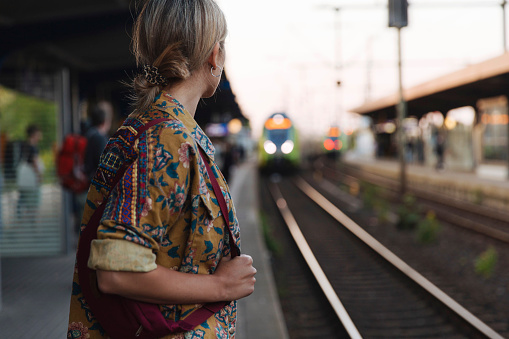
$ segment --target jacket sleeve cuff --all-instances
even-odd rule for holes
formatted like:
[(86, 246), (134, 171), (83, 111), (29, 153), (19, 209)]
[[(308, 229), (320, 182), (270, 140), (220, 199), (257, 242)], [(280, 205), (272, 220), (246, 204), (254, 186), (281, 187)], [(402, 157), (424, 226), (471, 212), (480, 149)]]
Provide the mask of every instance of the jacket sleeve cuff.
[(96, 270), (118, 271), (141, 272), (148, 272), (158, 268), (155, 262), (156, 256), (151, 249), (145, 247), (125, 240), (115, 239), (94, 239), (91, 244), (90, 254), (88, 262), (88, 268)]

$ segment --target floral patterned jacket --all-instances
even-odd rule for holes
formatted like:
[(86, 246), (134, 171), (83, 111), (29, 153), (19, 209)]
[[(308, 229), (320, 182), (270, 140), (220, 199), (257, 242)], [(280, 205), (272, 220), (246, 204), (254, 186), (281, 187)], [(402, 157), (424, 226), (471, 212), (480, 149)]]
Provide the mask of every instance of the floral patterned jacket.
[[(98, 231), (98, 238), (93, 241), (88, 266), (94, 269), (120, 271), (149, 272), (159, 265), (190, 274), (213, 274), (221, 258), (230, 253), (228, 233), (198, 148), (203, 148), (220, 186), (229, 209), (230, 227), (236, 243), (240, 246), (238, 222), (227, 184), (214, 161), (214, 148), (209, 139), (182, 105), (167, 92), (162, 92), (146, 112), (127, 119), (115, 137), (111, 138), (102, 155), (100, 164), (90, 187), (81, 225), (83, 229), (108, 187), (105, 178), (115, 174), (122, 163), (125, 152), (135, 152), (139, 155), (109, 197)], [(94, 316), (82, 294), (77, 273), (75, 268), (70, 308), (68, 338), (109, 338)], [(232, 302), (192, 331), (167, 336), (164, 338), (234, 338), (237, 308), (236, 302)], [(161, 311), (165, 317), (176, 321), (183, 319), (199, 305), (160, 305)], [(151, 127), (131, 146), (126, 143), (134, 128), (161, 117), (172, 119)]]

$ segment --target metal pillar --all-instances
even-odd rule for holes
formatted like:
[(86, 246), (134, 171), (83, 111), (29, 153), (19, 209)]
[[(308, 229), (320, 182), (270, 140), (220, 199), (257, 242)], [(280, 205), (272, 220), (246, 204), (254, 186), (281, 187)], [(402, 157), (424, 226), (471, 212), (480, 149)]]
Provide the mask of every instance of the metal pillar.
[[(2, 311), (2, 276), (1, 255), (1, 251), (0, 253), (0, 311)], [(0, 205), (0, 239), (2, 236), (3, 226), (3, 216), (1, 212), (2, 209)], [(3, 192), (4, 184), (2, 175), (0, 175), (0, 197), (2, 196)]]
[(340, 117), (342, 114), (343, 107), (342, 106), (342, 96), (341, 98), (342, 91), (340, 87), (341, 80), (339, 78), (341, 74), (342, 67), (341, 46), (341, 34), (340, 7), (334, 7), (335, 14), (334, 17), (334, 49), (334, 74), (336, 77), (336, 86), (335, 88), (336, 92), (335, 94), (334, 117), (331, 124), (333, 125), (340, 126)]
[[(506, 7), (507, 1), (503, 0), (501, 4), (503, 19), (502, 17), (503, 29), (503, 52), (506, 53), (507, 51), (506, 22)], [(509, 125), (508, 123), (507, 134), (507, 148), (508, 152), (507, 157), (507, 178), (509, 181)]]
[(397, 107), (398, 127), (397, 133), (398, 149), (398, 153), (400, 168), (400, 192), (402, 196), (406, 193), (407, 185), (406, 165), (405, 156), (405, 136), (403, 126), (403, 122), (406, 116), (406, 103), (404, 99), (402, 80), (402, 64), (401, 41), (401, 27), (397, 27), (398, 45), (398, 69), (399, 91), (399, 102)]
[(502, 12), (503, 18), (502, 17), (503, 29), (503, 49), (504, 53), (507, 52), (506, 30), (506, 7), (507, 1), (505, 0), (503, 0), (501, 4), (502, 8)]
[[(60, 124), (58, 134), (59, 141), (62, 142), (64, 136), (74, 130), (73, 125), (71, 93), (71, 85), (70, 72), (67, 68), (63, 68), (57, 76), (57, 92), (59, 108), (59, 120)], [(72, 215), (73, 211), (72, 207), (73, 199), (72, 195), (66, 190), (62, 190), (62, 216), (61, 220), (63, 224), (61, 228), (63, 232), (62, 237), (62, 247), (66, 255), (74, 251), (73, 240), (73, 231), (74, 225)]]
[(407, 0), (388, 0), (389, 27), (397, 27), (398, 61), (399, 98), (399, 102), (396, 108), (397, 110), (397, 140), (400, 169), (400, 192), (402, 197), (406, 193), (407, 187), (407, 181), (405, 157), (405, 137), (403, 127), (403, 122), (406, 116), (406, 103), (404, 99), (402, 80), (402, 63), (401, 32), (401, 28), (408, 26), (408, 15), (407, 11), (408, 5)]

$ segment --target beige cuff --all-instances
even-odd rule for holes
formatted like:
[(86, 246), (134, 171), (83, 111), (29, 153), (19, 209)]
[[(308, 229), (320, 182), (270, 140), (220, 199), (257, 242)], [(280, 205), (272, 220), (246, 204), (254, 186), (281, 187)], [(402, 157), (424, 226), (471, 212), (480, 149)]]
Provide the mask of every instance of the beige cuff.
[(91, 248), (88, 263), (88, 268), (96, 270), (140, 272), (148, 272), (154, 270), (157, 266), (155, 262), (156, 256), (151, 249), (145, 247), (125, 240), (115, 239), (94, 239), (91, 244)]

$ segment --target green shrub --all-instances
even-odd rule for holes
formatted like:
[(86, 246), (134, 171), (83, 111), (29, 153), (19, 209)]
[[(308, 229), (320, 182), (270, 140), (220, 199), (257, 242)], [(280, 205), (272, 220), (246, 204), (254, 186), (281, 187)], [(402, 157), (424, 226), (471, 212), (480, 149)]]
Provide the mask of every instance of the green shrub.
[[(360, 188), (361, 188), (364, 207), (368, 209), (372, 210), (377, 214), (379, 222), (384, 223), (388, 221), (389, 209), (389, 205), (387, 199), (384, 198), (384, 188), (375, 185), (370, 183), (365, 182), (361, 182)], [(353, 185), (350, 193), (356, 192), (355, 185)], [(359, 189), (357, 184), (357, 191)]]
[(360, 188), (362, 193), (362, 198), (364, 205), (367, 209), (374, 209), (375, 205), (376, 205), (376, 201), (380, 199), (380, 188), (370, 183), (365, 182), (361, 182)]
[(361, 186), (358, 181), (352, 181), (349, 186), (346, 186), (346, 190), (348, 191), (350, 195), (357, 197), (359, 195), (361, 187), (360, 189), (360, 185)]
[(497, 252), (493, 246), (489, 246), (489, 248), (478, 256), (475, 261), (475, 270), (476, 274), (480, 275), (487, 279), (491, 277), (495, 268), (497, 262), (498, 256)]
[(260, 213), (260, 218), (262, 229), (262, 231), (267, 249), (274, 255), (279, 255), (281, 251), (281, 246), (273, 236), (270, 230), (270, 227), (266, 216), (264, 212), (262, 210)]
[(380, 199), (378, 204), (375, 209), (377, 213), (378, 217), (378, 221), (381, 223), (385, 223), (389, 221), (389, 213), (390, 211), (388, 203), (386, 200)]
[(439, 233), (441, 230), (441, 226), (439, 222), (436, 217), (435, 211), (428, 211), (425, 218), (420, 221), (417, 226), (417, 240), (422, 243), (431, 243), (436, 241)]
[(402, 204), (398, 207), (397, 212), (398, 220), (396, 226), (399, 229), (404, 230), (408, 230), (415, 229), (420, 220), (419, 211), (417, 206), (415, 197), (407, 193), (403, 198)]
[(473, 191), (474, 204), (482, 205), (484, 199), (484, 195), (482, 190), (479, 188)]

